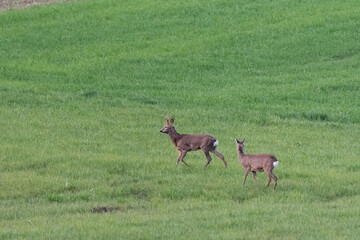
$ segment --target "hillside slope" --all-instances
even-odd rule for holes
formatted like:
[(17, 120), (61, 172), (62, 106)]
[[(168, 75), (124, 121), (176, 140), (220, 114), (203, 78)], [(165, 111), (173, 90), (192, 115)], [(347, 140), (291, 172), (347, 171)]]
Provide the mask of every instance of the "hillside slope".
[[(359, 193), (360, 117), (359, 20), (360, 10), (358, 1), (249, 1), (245, 0), (187, 1), (98, 0), (94, 1), (71, 1), (0, 12), (0, 239), (260, 239), (355, 239), (359, 234)], [(190, 152), (186, 157), (189, 168), (183, 165), (176, 166), (177, 152), (168, 137), (160, 132), (167, 115), (175, 116), (175, 126), (178, 132), (212, 134), (219, 142), (218, 148), (230, 166), (226, 169), (215, 155), (207, 170), (202, 169), (207, 160), (202, 152)], [(246, 185), (242, 186), (244, 172), (237, 159), (235, 138), (246, 138), (245, 153), (273, 153), (280, 162), (274, 172), (279, 179), (276, 191), (264, 187), (267, 179), (266, 174), (258, 173), (258, 186), (249, 176)]]

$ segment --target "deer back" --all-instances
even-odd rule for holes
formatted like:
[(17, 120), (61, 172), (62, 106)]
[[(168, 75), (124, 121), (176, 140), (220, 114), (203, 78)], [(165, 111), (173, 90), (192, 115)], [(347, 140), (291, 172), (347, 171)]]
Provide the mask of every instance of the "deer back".
[(215, 138), (209, 135), (199, 134), (181, 134), (177, 140), (175, 146), (179, 149), (187, 150), (190, 151), (202, 149), (212, 149), (216, 146), (213, 144), (217, 141), (216, 140)]
[(241, 157), (241, 162), (244, 168), (251, 168), (252, 171), (261, 171), (268, 170), (274, 168), (273, 163), (277, 161), (276, 157), (272, 156), (274, 155), (266, 154), (246, 154), (242, 156)]

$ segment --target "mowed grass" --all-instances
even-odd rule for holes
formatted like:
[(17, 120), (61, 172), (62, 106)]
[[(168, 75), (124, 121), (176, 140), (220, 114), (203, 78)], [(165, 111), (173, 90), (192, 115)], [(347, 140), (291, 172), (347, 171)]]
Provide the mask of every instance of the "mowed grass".
[[(0, 239), (355, 239), (359, 238), (360, 219), (359, 150), (360, 141), (359, 20), (360, 9), (357, 1), (216, 1), (101, 1), (78, 1), (0, 12)], [(227, 170), (216, 156), (206, 170), (202, 169), (207, 160), (202, 152), (190, 152), (185, 159), (190, 168), (182, 164), (176, 167), (177, 152), (167, 136), (159, 132), (165, 122), (165, 115), (175, 116), (175, 128), (181, 133), (206, 133), (215, 136), (219, 142), (218, 150), (224, 155), (229, 165)], [(258, 173), (258, 186), (249, 175), (246, 185), (242, 186), (244, 172), (237, 159), (235, 138), (246, 138), (245, 153), (272, 153), (279, 159), (280, 165), (273, 171), (279, 178), (277, 191), (264, 187), (268, 176)]]

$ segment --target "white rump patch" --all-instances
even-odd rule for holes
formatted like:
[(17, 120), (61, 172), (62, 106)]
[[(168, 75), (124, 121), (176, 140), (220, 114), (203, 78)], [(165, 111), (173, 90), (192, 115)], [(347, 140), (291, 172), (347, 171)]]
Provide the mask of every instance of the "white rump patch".
[(273, 163), (274, 168), (275, 167), (280, 163), (277, 161)]
[(213, 145), (214, 145), (215, 148), (218, 144), (218, 140), (216, 140)]

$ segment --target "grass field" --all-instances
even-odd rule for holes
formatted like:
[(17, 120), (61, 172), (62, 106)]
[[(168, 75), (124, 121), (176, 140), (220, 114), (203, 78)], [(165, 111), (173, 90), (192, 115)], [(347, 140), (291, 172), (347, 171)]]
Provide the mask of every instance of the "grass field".
[[(338, 1), (313, 0), (293, 1), (261, 1), (235, 0), (200, 1), (84, 0), (0, 11), (0, 239), (360, 239), (360, 161), (360, 93), (359, 2), (354, 0)], [(204, 133), (214, 135), (219, 141), (218, 149), (225, 157), (229, 166), (226, 170), (221, 160), (215, 157), (207, 169), (202, 169), (207, 160), (202, 152), (191, 152), (186, 157), (189, 168), (182, 164), (176, 167), (177, 152), (168, 137), (160, 132), (167, 115), (175, 116), (175, 128), (181, 133)], [(254, 185), (252, 177), (242, 186), (244, 172), (237, 159), (235, 138), (246, 138), (245, 153), (270, 153), (276, 156), (281, 164), (273, 171), (279, 177), (277, 189), (264, 188), (268, 176), (258, 173), (258, 185)]]

